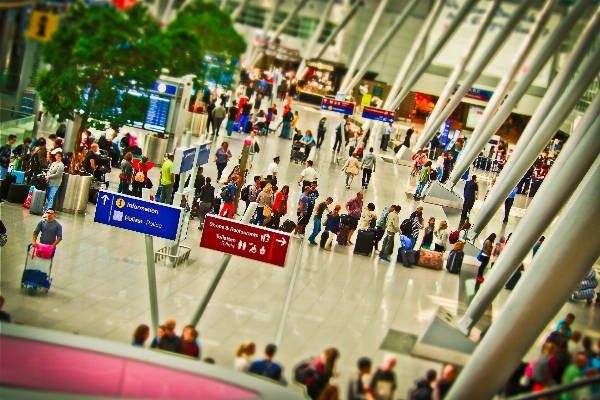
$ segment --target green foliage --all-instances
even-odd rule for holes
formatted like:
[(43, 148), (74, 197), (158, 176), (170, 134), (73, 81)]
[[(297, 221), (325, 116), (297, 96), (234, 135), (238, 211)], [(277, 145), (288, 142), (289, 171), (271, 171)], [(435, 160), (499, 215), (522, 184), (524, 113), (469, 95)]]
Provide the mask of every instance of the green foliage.
[(198, 77), (199, 68), (202, 64), (204, 57), (204, 51), (200, 37), (192, 31), (170, 26), (165, 33), (165, 39), (168, 43), (170, 50), (170, 54), (167, 60), (168, 64), (165, 66), (169, 71), (170, 76), (180, 77), (190, 74), (194, 74)]
[[(160, 75), (164, 62), (169, 56), (168, 42), (163, 39), (159, 24), (150, 17), (141, 1), (127, 11), (120, 11), (114, 8), (88, 7), (81, 2), (76, 2), (70, 8), (50, 42), (44, 46), (42, 56), (45, 62), (50, 65), (50, 69), (40, 74), (37, 83), (41, 100), (49, 113), (58, 116), (59, 120), (73, 119), (75, 110), (83, 110), (81, 132), (89, 119), (108, 122), (114, 129), (131, 120), (143, 120), (149, 104), (147, 96), (119, 95), (129, 89), (144, 89), (150, 87)], [(87, 90), (87, 100), (84, 95)]]

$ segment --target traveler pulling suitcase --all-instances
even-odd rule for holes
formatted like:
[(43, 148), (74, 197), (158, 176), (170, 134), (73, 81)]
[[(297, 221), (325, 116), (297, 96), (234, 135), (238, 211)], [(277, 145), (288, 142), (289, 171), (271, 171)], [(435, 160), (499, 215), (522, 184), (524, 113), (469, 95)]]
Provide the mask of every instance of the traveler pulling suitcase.
[(292, 233), (295, 229), (296, 227), (296, 223), (288, 219), (283, 223), (280, 230), (288, 233)]
[(455, 274), (459, 274), (461, 269), (464, 256), (464, 252), (457, 250), (451, 250), (447, 261), (446, 268), (449, 272)]
[(424, 267), (438, 270), (442, 268), (443, 260), (443, 253), (424, 249), (419, 250), (419, 255), (417, 265)]
[(341, 245), (347, 245), (347, 243), (349, 239), (349, 226), (340, 223), (340, 229), (338, 234), (337, 235), (337, 243)]
[(42, 215), (44, 210), (44, 205), (46, 196), (46, 192), (47, 191), (43, 190), (34, 189), (34, 190), (30, 207), (30, 213), (33, 214), (38, 215)]
[(26, 184), (12, 184), (9, 189), (7, 201), (11, 203), (23, 203), (27, 197), (29, 192), (30, 186)]
[(367, 256), (371, 254), (373, 250), (375, 237), (375, 230), (358, 230), (356, 242), (354, 249), (354, 253), (362, 254)]

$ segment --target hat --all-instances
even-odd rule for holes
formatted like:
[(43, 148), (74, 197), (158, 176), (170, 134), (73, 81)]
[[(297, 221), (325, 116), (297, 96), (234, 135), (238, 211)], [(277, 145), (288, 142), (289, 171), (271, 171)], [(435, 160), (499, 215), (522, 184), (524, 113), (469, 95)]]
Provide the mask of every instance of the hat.
[(277, 155), (274, 159), (273, 157), (273, 161), (279, 161), (280, 159), (279, 155), (278, 157)]

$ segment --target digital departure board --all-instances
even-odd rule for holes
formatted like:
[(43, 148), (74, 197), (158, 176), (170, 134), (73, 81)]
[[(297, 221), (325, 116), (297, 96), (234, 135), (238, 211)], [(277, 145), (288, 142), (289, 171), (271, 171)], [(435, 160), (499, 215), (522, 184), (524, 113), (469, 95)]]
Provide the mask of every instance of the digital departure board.
[(135, 127), (157, 132), (165, 132), (170, 104), (170, 98), (166, 96), (129, 89), (128, 93), (135, 96), (140, 96), (147, 95), (149, 99), (149, 107), (146, 116), (145, 122), (137, 121), (133, 121), (132, 124)]

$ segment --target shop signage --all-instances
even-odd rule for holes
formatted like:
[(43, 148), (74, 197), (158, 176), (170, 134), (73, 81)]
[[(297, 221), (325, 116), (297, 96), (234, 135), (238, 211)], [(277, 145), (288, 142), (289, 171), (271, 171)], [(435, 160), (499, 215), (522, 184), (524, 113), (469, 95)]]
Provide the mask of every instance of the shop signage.
[(196, 159), (196, 146), (191, 148), (177, 148), (175, 151), (173, 165), (173, 173), (180, 174), (189, 171), (194, 167), (194, 163)]
[(354, 103), (344, 101), (336, 100), (324, 97), (322, 100), (321, 109), (327, 111), (335, 112), (347, 115), (353, 115), (354, 111)]
[[(493, 91), (484, 90), (482, 89), (470, 88), (466, 95), (465, 94), (465, 98), (467, 98), (484, 102), (489, 102), (493, 95)], [(461, 85), (456, 85), (455, 89), (454, 89), (453, 93), (454, 95), (460, 86)]]
[(283, 60), (293, 62), (300, 62), (302, 59), (298, 50), (287, 48), (274, 43), (262, 41), (258, 44), (258, 49), (268, 56), (272, 56), (279, 60)]
[(395, 116), (395, 112), (373, 107), (367, 106), (363, 108), (362, 117), (367, 119), (384, 122), (389, 123), (393, 123)]
[(291, 235), (286, 233), (252, 225), (245, 224), (235, 220), (213, 215), (207, 215), (205, 221), (200, 247), (211, 249), (238, 256), (283, 267), (285, 263), (288, 248)]
[(170, 240), (174, 240), (177, 238), (182, 209), (178, 207), (145, 200), (135, 197), (107, 191), (100, 191), (98, 194), (98, 199), (94, 218), (94, 222), (105, 224), (111, 226), (162, 238)]
[(370, 94), (363, 94), (362, 96), (361, 105), (362, 107), (366, 107), (370, 106), (372, 98), (372, 95)]

